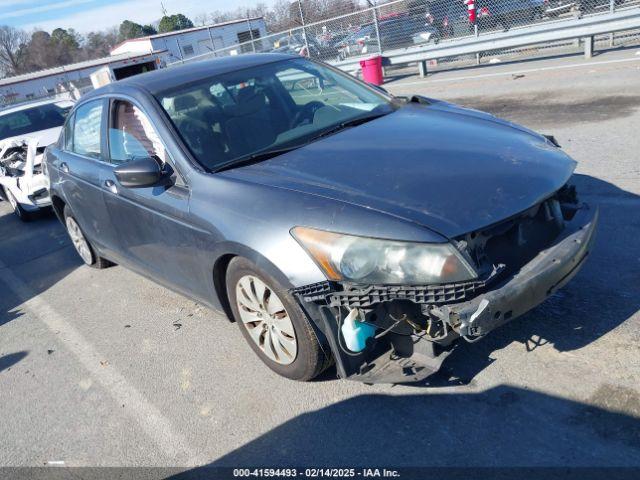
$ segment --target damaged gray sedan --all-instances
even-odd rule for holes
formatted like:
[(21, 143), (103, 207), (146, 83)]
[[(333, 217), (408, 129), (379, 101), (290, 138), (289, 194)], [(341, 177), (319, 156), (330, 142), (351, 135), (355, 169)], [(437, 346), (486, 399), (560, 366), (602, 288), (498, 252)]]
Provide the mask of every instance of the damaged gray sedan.
[(544, 301), (576, 274), (591, 251), (598, 213), (580, 201), (571, 180), (575, 164), (552, 139), (484, 113), (422, 97), (393, 97), (325, 65), (284, 55), (266, 54), (229, 57), (136, 76), (99, 89), (82, 99), (70, 114), (59, 142), (46, 151), (52, 203), (86, 265), (103, 268), (116, 262), (226, 314), (238, 324), (250, 347), (270, 369), (290, 379), (311, 380), (335, 361), (339, 377), (369, 382), (416, 382), (432, 374), (460, 341), (474, 342)]

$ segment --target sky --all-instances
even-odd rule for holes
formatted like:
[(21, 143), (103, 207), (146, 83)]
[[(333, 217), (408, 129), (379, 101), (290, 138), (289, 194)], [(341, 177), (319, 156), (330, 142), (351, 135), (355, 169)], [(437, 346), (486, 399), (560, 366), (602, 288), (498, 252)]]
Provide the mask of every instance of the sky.
[[(159, 20), (162, 16), (161, 0), (4, 0), (0, 0), (0, 25), (9, 25), (28, 30), (36, 28), (50, 31), (58, 27), (65, 28), (73, 28), (82, 33), (100, 30), (119, 25), (123, 20), (127, 19), (140, 23), (148, 23)], [(223, 0), (162, 0), (168, 14), (182, 13), (192, 19), (199, 14), (220, 10), (233, 9), (240, 5), (253, 4), (254, 1), (242, 2)]]

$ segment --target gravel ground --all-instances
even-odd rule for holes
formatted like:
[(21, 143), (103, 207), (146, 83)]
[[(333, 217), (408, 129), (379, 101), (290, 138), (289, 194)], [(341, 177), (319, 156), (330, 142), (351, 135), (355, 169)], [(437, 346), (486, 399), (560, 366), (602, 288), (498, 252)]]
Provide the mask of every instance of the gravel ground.
[(57, 220), (49, 216), (24, 225), (10, 214), (6, 201), (0, 205), (0, 466), (39, 466), (63, 461), (67, 466), (326, 465), (448, 466), (640, 466), (640, 213), (640, 81), (640, 57), (633, 49), (606, 53), (589, 61), (574, 57), (446, 72), (423, 80), (413, 77), (394, 80), (386, 87), (395, 94), (418, 93), (489, 111), (547, 134), (551, 132), (579, 163), (576, 179), (584, 200), (600, 206), (602, 215), (596, 248), (584, 269), (567, 287), (538, 308), (473, 345), (461, 345), (428, 384), (417, 386), (365, 385), (336, 379), (334, 369), (315, 382), (300, 384), (277, 377), (256, 359), (236, 328), (221, 316), (120, 267), (98, 271), (82, 266)]

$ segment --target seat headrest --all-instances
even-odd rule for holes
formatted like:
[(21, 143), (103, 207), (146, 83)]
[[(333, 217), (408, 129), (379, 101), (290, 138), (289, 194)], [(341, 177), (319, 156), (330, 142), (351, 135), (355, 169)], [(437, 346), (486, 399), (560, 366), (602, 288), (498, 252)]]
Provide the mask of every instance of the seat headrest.
[(178, 112), (190, 109), (196, 107), (198, 104), (197, 100), (191, 95), (182, 95), (174, 99), (174, 108), (176, 112)]
[(267, 97), (262, 91), (258, 91), (253, 87), (245, 87), (238, 92), (235, 105), (226, 105), (224, 108), (225, 113), (232, 116), (246, 116), (257, 112), (263, 109), (267, 103)]

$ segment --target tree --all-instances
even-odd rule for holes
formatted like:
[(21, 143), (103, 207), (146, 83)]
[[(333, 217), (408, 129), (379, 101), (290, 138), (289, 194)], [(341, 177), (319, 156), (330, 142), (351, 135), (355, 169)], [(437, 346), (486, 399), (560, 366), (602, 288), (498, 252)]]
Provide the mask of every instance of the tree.
[(63, 65), (80, 59), (80, 43), (81, 37), (72, 29), (66, 30), (61, 28), (57, 28), (51, 33), (50, 40), (50, 44), (48, 48), (52, 57), (58, 65)]
[(83, 49), (85, 59), (94, 59), (109, 56), (111, 50), (118, 42), (119, 31), (114, 27), (113, 29), (100, 32), (91, 32), (87, 34), (84, 42)]
[(21, 59), (20, 64), (19, 73), (25, 73), (40, 70), (54, 66), (56, 66), (54, 56), (52, 49), (51, 35), (44, 31), (33, 31), (31, 38), (20, 50), (20, 55)]
[(265, 21), (270, 32), (279, 32), (299, 25), (300, 21), (299, 13), (297, 7), (293, 12), (291, 6), (291, 2), (284, 0), (276, 0), (268, 11), (264, 15)]
[(28, 40), (28, 36), (25, 31), (8, 26), (0, 26), (0, 74), (5, 75), (12, 75), (20, 72), (20, 50)]
[(125, 20), (120, 24), (119, 31), (119, 39), (122, 41), (130, 39), (137, 38), (143, 36), (142, 29), (141, 25), (138, 24), (129, 20)]
[(57, 28), (51, 32), (51, 39), (57, 43), (66, 47), (75, 49), (79, 48), (79, 35), (72, 29), (66, 30), (61, 28)]
[(158, 32), (154, 26), (147, 24), (148, 25), (143, 25), (142, 28), (143, 33), (145, 36), (154, 35), (158, 33)]
[(208, 24), (209, 20), (209, 15), (205, 13), (201, 13), (194, 17), (194, 24), (200, 26), (204, 26)]
[(149, 25), (141, 25), (137, 23), (133, 22), (129, 20), (125, 20), (120, 24), (119, 31), (119, 35), (118, 37), (120, 41), (123, 41), (136, 38), (156, 34), (157, 32), (153, 26)]
[(161, 18), (158, 28), (158, 33), (163, 33), (181, 30), (194, 27), (194, 23), (183, 14), (175, 14), (168, 16), (166, 15)]

